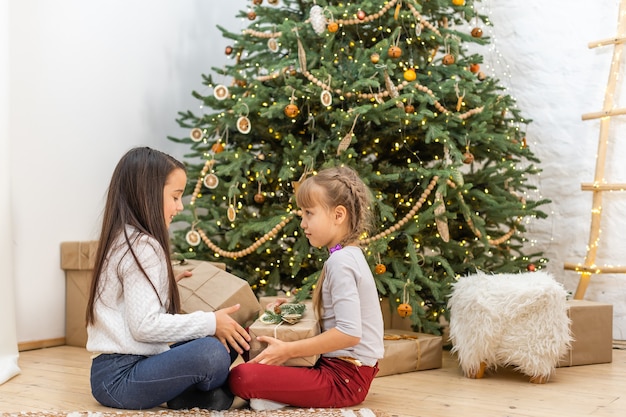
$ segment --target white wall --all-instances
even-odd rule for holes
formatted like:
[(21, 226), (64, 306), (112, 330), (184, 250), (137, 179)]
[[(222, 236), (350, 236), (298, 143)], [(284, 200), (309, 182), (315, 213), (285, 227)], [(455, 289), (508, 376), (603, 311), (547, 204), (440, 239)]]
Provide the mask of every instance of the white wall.
[(0, 193), (3, 197), (0, 202), (0, 263), (3, 267), (3, 271), (0, 275), (0, 317), (3, 317), (0, 321), (0, 344), (0, 384), (11, 378), (19, 372), (15, 316), (15, 303), (13, 274), (12, 237), (10, 174), (10, 143), (8, 135), (9, 78), (8, 65), (9, 35), (8, 26), (8, 6), (6, 2), (0, 2)]
[[(589, 42), (616, 37), (617, 33), (619, 0), (601, 0), (591, 3), (578, 0), (568, 2), (532, 0), (524, 2), (486, 2), (496, 28), (494, 34), (498, 54), (491, 54), (497, 69), (508, 74), (503, 80), (527, 117), (533, 120), (528, 132), (529, 143), (542, 162), (543, 172), (537, 184), (543, 196), (552, 200), (548, 210), (552, 213), (548, 220), (532, 224), (530, 236), (550, 260), (549, 270), (573, 293), (576, 289), (580, 275), (563, 269), (564, 262), (582, 263), (585, 257), (590, 229), (592, 192), (580, 190), (581, 183), (593, 183), (599, 139), (599, 120), (583, 121), (581, 115), (602, 110), (614, 47), (588, 49)], [(604, 193), (602, 232), (597, 261), (598, 265), (626, 265), (626, 245), (622, 236), (626, 230), (626, 193)], [(626, 340), (626, 274), (592, 276), (585, 298), (614, 304), (614, 339)], [(623, 136), (626, 126), (623, 118), (612, 118), (612, 143), (607, 154), (604, 179), (611, 183), (626, 183), (626, 166), (623, 162), (626, 148)], [(625, 107), (621, 83), (616, 90), (615, 107)], [(620, 78), (626, 75), (624, 66)]]
[(205, 0), (88, 0), (10, 0), (10, 123), (13, 199), (14, 255), (18, 338), (20, 342), (64, 337), (64, 274), (60, 267), (60, 243), (64, 241), (89, 240), (97, 237), (105, 191), (114, 166), (125, 151), (136, 145), (149, 145), (182, 157), (184, 150), (165, 136), (182, 134), (175, 121), (178, 111), (198, 108), (198, 102), (191, 97), (192, 90), (201, 88), (201, 74), (210, 71), (211, 66), (223, 66), (225, 41), (217, 36), (215, 26), (218, 22), (232, 27), (241, 24), (234, 17), (244, 0), (217, 3)]
[[(14, 278), (17, 294), (17, 325), (19, 342), (57, 338), (64, 335), (64, 275), (59, 266), (59, 245), (62, 241), (95, 239), (104, 193), (114, 165), (125, 150), (139, 144), (151, 145), (180, 157), (186, 151), (165, 137), (181, 133), (174, 121), (178, 111), (199, 108), (190, 91), (201, 88), (200, 75), (225, 61), (223, 50), (227, 43), (214, 26), (218, 23), (235, 30), (247, 23), (233, 18), (237, 10), (247, 7), (249, 0), (218, 2), (207, 0), (107, 0), (9, 0), (10, 37), (10, 101), (9, 122), (14, 234)], [(581, 122), (581, 114), (601, 110), (613, 48), (587, 50), (587, 42), (616, 35), (618, 0), (596, 0), (593, 4), (583, 0), (510, 2), (486, 0), (477, 5), (493, 19), (495, 47), (483, 51), (494, 70), (527, 117), (534, 120), (528, 132), (528, 143), (542, 160), (543, 174), (537, 182), (542, 196), (551, 199), (549, 220), (530, 224), (530, 238), (551, 260), (550, 271), (573, 292), (579, 276), (562, 268), (564, 262), (583, 262), (589, 232), (591, 195), (580, 190), (580, 183), (593, 181), (600, 124), (596, 121)], [(626, 275), (593, 277), (586, 298), (615, 303), (614, 337), (626, 340)], [(598, 255), (620, 265), (625, 249), (621, 236), (626, 227), (622, 212), (626, 204), (626, 196), (614, 195), (606, 199), (604, 234), (608, 245)], [(625, 183), (626, 169), (618, 155), (626, 155), (626, 150), (614, 145), (610, 154), (609, 181)]]

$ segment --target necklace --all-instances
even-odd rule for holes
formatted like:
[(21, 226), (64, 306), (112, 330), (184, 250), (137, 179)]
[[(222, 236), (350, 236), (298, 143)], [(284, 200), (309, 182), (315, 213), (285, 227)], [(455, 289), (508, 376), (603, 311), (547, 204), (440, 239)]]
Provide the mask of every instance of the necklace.
[(330, 254), (331, 254), (337, 251), (342, 249), (342, 246), (339, 244), (338, 244), (333, 247), (329, 248)]

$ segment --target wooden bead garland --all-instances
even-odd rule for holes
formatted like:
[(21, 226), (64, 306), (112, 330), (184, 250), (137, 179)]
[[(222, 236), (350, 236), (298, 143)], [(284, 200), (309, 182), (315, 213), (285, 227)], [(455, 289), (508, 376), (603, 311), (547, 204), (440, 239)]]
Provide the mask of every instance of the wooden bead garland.
[[(253, 244), (247, 248), (239, 251), (226, 251), (220, 248), (212, 242), (200, 228), (195, 229), (200, 235), (203, 242), (212, 250), (223, 257), (232, 258), (237, 258), (249, 255), (269, 240), (274, 238), (296, 215), (301, 215), (301, 211), (292, 211), (289, 215), (267, 233), (260, 238)], [(360, 245), (366, 245), (385, 237), (395, 232), (404, 226), (410, 219), (416, 215), (436, 186), (439, 177), (435, 175), (412, 208), (401, 220), (382, 232), (377, 234), (373, 237), (364, 239), (360, 241)], [(192, 206), (199, 195), (203, 177), (214, 162), (214, 160), (208, 160), (205, 164), (193, 194), (190, 203)], [(513, 226), (506, 234), (497, 239), (489, 239), (488, 244), (496, 246), (502, 244), (512, 237), (516, 230)], [(466, 222), (474, 234), (480, 239), (482, 235), (480, 231), (476, 229), (471, 219), (466, 219)], [(452, 188), (456, 188), (456, 184), (449, 179), (445, 182)], [(522, 202), (525, 200), (520, 198)]]
[[(304, 53), (299, 42), (299, 54), (301, 65), (301, 73), (314, 84), (321, 88), (330, 92), (335, 92), (337, 95), (349, 98), (355, 97), (368, 100), (373, 99), (380, 102), (384, 98), (390, 97), (390, 91), (383, 91), (377, 94), (371, 93), (356, 93), (348, 91), (344, 92), (338, 88), (334, 90), (328, 85), (317, 78), (306, 69)], [(370, 22), (379, 18), (397, 4), (399, 0), (391, 0), (377, 13), (365, 16), (362, 21), (358, 19), (336, 20), (331, 21), (339, 25), (352, 25)], [(421, 16), (418, 10), (411, 4), (407, 2), (407, 6), (422, 28), (425, 27), (437, 34), (441, 36), (440, 31)], [(251, 36), (268, 39), (281, 37), (283, 32), (262, 32), (250, 29), (245, 29), (243, 33)], [(483, 106), (458, 115), (462, 121), (473, 115), (482, 112)], [(427, 94), (435, 99), (434, 93), (426, 87), (416, 82), (413, 86), (419, 91)], [(256, 77), (260, 81), (265, 81), (277, 78), (281, 75), (280, 71), (272, 74)], [(451, 113), (436, 99), (433, 104), (440, 113)], [(400, 91), (410, 83), (406, 80), (395, 87)], [(377, 61), (377, 58), (372, 57), (372, 61)], [(304, 22), (309, 22), (309, 19)]]

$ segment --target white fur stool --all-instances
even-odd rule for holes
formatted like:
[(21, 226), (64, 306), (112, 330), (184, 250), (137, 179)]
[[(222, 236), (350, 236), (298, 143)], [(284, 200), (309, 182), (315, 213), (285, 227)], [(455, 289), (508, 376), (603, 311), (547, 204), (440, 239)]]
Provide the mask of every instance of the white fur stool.
[(544, 383), (548, 381), (560, 359), (566, 352), (572, 341), (567, 313), (566, 292), (562, 285), (556, 282), (550, 274), (542, 271), (516, 274), (491, 274), (479, 273), (461, 278), (454, 285), (448, 304), (450, 315), (450, 339), (453, 345), (452, 351), (458, 354), (460, 366), (468, 378), (480, 378), (484, 375), (485, 369), (511, 365), (529, 377), (532, 383)]

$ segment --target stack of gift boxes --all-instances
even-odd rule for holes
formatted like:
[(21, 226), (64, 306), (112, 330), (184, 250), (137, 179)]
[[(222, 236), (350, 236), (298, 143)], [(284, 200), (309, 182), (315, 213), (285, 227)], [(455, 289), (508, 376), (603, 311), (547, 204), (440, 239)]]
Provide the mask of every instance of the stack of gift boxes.
[[(257, 299), (246, 281), (227, 272), (224, 265), (200, 261), (187, 261), (182, 264), (175, 261), (173, 265), (176, 275), (185, 270), (191, 270), (193, 275), (178, 282), (183, 312), (202, 310), (212, 311), (235, 304), (240, 304), (241, 308), (234, 316), (235, 320), (248, 329), (252, 337), (250, 357), (258, 355), (266, 346), (255, 340), (257, 336), (266, 335), (289, 341), (312, 337), (318, 334), (320, 330), (309, 301), (301, 319), (296, 323), (266, 324), (258, 319), (267, 305), (275, 300), (271, 296)], [(443, 337), (412, 331), (409, 318), (402, 318), (391, 309), (388, 300), (382, 299), (381, 306), (385, 327), (385, 357), (380, 360), (378, 377), (408, 372), (442, 368)], [(559, 367), (612, 362), (612, 305), (584, 300), (569, 300), (568, 310), (574, 341), (570, 350), (560, 361)], [(61, 267), (66, 273), (66, 345), (85, 347), (86, 342), (85, 315), (97, 242), (64, 242), (61, 246)], [(293, 359), (285, 365), (297, 366), (313, 366), (318, 356)]]
[[(252, 323), (258, 316), (261, 310), (257, 299), (249, 285), (246, 281), (227, 272), (224, 264), (199, 261), (187, 261), (183, 263), (173, 261), (173, 268), (176, 276), (186, 270), (191, 271), (192, 275), (179, 281), (179, 291), (183, 313), (187, 313), (200, 310), (205, 311), (213, 311), (236, 304), (241, 304), (240, 309), (231, 316), (239, 323), (245, 327)], [(67, 345), (85, 347), (87, 339), (87, 335), (85, 323), (85, 313), (88, 301), (95, 255), (97, 247), (97, 241), (85, 242), (62, 242), (61, 247), (61, 267), (66, 271), (66, 334), (65, 341)]]

